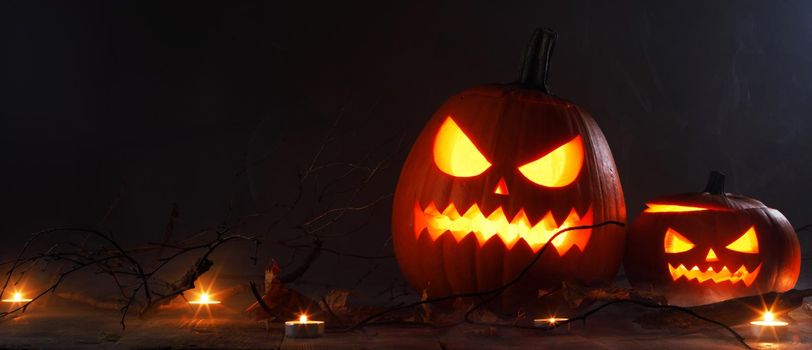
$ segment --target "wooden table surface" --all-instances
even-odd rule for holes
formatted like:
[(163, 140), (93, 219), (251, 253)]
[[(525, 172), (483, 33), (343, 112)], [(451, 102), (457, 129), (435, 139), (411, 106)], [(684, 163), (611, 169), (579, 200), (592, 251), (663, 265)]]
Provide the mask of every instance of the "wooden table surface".
[[(670, 349), (743, 349), (724, 329), (711, 327), (691, 330), (671, 329), (646, 330), (631, 321), (634, 317), (645, 311), (634, 307), (620, 305), (590, 319), (586, 325), (576, 324), (551, 331), (531, 330), (464, 325), (442, 329), (377, 326), (360, 331), (345, 333), (330, 333), (319, 339), (282, 339), (282, 325), (274, 324), (268, 329), (264, 323), (250, 320), (238, 308), (225, 305), (212, 307), (210, 316), (205, 310), (195, 315), (192, 309), (161, 314), (146, 320), (128, 318), (126, 330), (121, 330), (118, 313), (81, 307), (34, 307), (20, 317), (0, 321), (0, 348), (24, 349), (278, 349), (379, 349), (435, 349), (439, 350), (474, 349)], [(812, 317), (799, 310), (790, 314), (794, 321), (787, 334), (778, 339), (757, 340), (752, 336), (751, 325), (738, 326), (734, 328), (747, 337), (751, 346), (758, 349), (812, 349)]]

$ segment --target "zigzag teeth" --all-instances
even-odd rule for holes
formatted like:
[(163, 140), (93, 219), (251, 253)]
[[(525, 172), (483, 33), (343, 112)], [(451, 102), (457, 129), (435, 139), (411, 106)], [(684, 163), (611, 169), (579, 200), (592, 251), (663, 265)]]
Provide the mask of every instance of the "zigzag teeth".
[(459, 218), (460, 216), (453, 203), (452, 203), (441, 213), (453, 220)]
[[(550, 210), (533, 225), (525, 210), (521, 209), (510, 219), (505, 213), (502, 207), (498, 207), (486, 216), (476, 204), (472, 204), (461, 216), (454, 203), (448, 204), (441, 213), (433, 202), (421, 211), (419, 205), (415, 207), (415, 222), (416, 236), (424, 227), (435, 241), (443, 233), (450, 231), (456, 241), (460, 241), (470, 234), (474, 234), (481, 245), (497, 234), (509, 249), (522, 238), (535, 250), (539, 249), (545, 243), (560, 229), (580, 225), (592, 224), (591, 209), (581, 218), (573, 207), (563, 222), (559, 224)], [(552, 243), (561, 255), (574, 245), (583, 250), (588, 242), (591, 230), (571, 235), (567, 232), (556, 237)]]
[(566, 223), (578, 223), (581, 219), (573, 207), (566, 219), (561, 223), (558, 222), (551, 211), (547, 211), (547, 213), (532, 226), (531, 222), (524, 209), (520, 209), (512, 218), (506, 214), (501, 206), (499, 206), (486, 216), (476, 204), (471, 205), (462, 215), (452, 202), (441, 213), (433, 202), (428, 205), (424, 211), (425, 214), (436, 216), (441, 215), (447, 217), (452, 220), (456, 220), (462, 217), (470, 219), (474, 219), (480, 217), (493, 221), (498, 221), (513, 225), (521, 225), (533, 229), (537, 227), (547, 230), (557, 229)]
[(684, 277), (687, 281), (696, 280), (700, 283), (711, 280), (717, 283), (728, 281), (735, 284), (741, 281), (747, 286), (750, 286), (755, 280), (761, 268), (761, 264), (751, 272), (743, 265), (734, 272), (731, 272), (725, 265), (720, 271), (716, 272), (712, 267), (708, 267), (704, 272), (699, 267), (695, 265), (689, 270), (682, 263), (675, 268), (668, 263), (669, 271), (674, 281)]

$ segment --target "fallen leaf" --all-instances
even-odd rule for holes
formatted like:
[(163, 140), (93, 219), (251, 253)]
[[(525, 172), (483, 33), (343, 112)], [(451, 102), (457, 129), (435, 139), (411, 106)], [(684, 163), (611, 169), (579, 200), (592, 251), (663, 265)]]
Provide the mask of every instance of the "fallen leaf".
[(349, 308), (347, 302), (351, 291), (332, 289), (328, 294), (324, 296), (324, 302), (326, 302), (326, 305), (322, 305), (323, 308), (331, 310), (334, 313), (339, 316), (345, 315), (349, 312)]
[[(278, 316), (284, 320), (297, 319), (303, 311), (311, 314), (316, 313), (321, 311), (320, 307), (309, 298), (293, 289), (287, 287), (277, 278), (281, 269), (274, 259), (272, 265), (266, 271), (266, 277), (272, 278), (269, 285), (267, 280), (265, 281), (268, 288), (262, 298), (266, 305)], [(257, 302), (253, 302), (245, 311), (252, 315), (255, 320), (265, 320), (273, 318)]]

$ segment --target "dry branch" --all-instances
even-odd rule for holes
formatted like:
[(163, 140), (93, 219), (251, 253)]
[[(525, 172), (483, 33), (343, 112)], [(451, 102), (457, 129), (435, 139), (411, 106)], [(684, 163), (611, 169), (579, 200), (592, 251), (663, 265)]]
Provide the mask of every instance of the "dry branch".
[(624, 226), (624, 223), (615, 221), (606, 221), (593, 225), (575, 226), (562, 229), (552, 235), (537, 253), (528, 265), (518, 274), (513, 279), (499, 287), (489, 290), (477, 292), (459, 293), (441, 297), (426, 299), (420, 301), (394, 307), (378, 312), (372, 314), (343, 331), (350, 331), (358, 329), (385, 315), (395, 312), (414, 308), (414, 307), (454, 300), (460, 298), (486, 298), (466, 313), (465, 320), (471, 323), (470, 316), (477, 309), (491, 301), (503, 291), (520, 281), (540, 258), (546, 250), (551, 242), (559, 235), (570, 231), (586, 229), (592, 229), (608, 225), (613, 225)]
[[(770, 310), (777, 316), (781, 316), (803, 305), (803, 298), (812, 296), (812, 288), (802, 290), (792, 290), (782, 293), (773, 292), (764, 294), (737, 298), (710, 304), (685, 308), (699, 315), (730, 325), (736, 325), (743, 324), (762, 317), (764, 311)], [(644, 327), (651, 328), (676, 327), (695, 327), (700, 325), (696, 318), (688, 316), (684, 313), (671, 310), (665, 310), (658, 312), (645, 314), (634, 321)]]
[[(126, 249), (119, 244), (111, 234), (84, 228), (54, 228), (34, 233), (22, 248), (16, 259), (2, 265), (12, 265), (7, 272), (0, 295), (4, 294), (15, 275), (22, 275), (39, 263), (44, 263), (47, 269), (48, 264), (55, 262), (67, 264), (67, 268), (59, 270), (55, 281), (40, 291), (28, 302), (8, 311), (0, 312), (0, 319), (23, 311), (31, 304), (37, 302), (49, 292), (55, 292), (66, 279), (76, 273), (87, 270), (93, 270), (97, 273), (109, 276), (122, 295), (118, 305), (122, 315), (120, 323), (125, 328), (125, 320), (132, 306), (141, 305), (141, 316), (145, 315), (157, 306), (164, 305), (185, 291), (193, 288), (198, 278), (210, 269), (213, 264), (209, 257), (220, 245), (233, 240), (246, 240), (258, 243), (257, 238), (236, 234), (227, 234), (229, 229), (223, 228), (216, 231), (216, 236), (210, 240), (199, 244), (177, 244), (167, 245), (176, 251), (160, 260), (157, 266), (149, 270), (136, 258), (136, 254), (151, 251), (140, 248)], [(42, 253), (26, 254), (34, 242), (54, 232), (75, 232), (87, 234), (82, 244), (77, 246), (69, 241), (63, 241), (52, 246)], [(194, 251), (204, 251), (186, 273), (172, 283), (165, 281), (160, 274), (165, 267)], [(93, 249), (85, 248), (88, 238), (93, 238), (98, 246)], [(100, 306), (111, 307), (106, 304)]]

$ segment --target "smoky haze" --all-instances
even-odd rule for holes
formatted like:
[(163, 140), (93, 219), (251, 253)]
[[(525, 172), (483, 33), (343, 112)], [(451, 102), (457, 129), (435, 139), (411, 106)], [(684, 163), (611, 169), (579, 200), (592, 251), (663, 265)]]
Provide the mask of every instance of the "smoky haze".
[[(216, 225), (229, 217), (269, 212), (294, 196), (296, 180), (326, 137), (335, 137), (322, 159), (371, 163), (392, 157), (354, 201), (363, 204), (393, 191), (400, 167), (411, 143), (436, 108), (449, 96), (471, 86), (517, 79), (520, 57), (532, 30), (543, 25), (560, 33), (552, 61), (551, 91), (587, 109), (600, 125), (612, 149), (624, 189), (630, 218), (636, 217), (646, 199), (664, 194), (701, 190), (710, 169), (728, 174), (727, 190), (756, 198), (784, 213), (795, 226), (812, 223), (809, 197), (812, 193), (812, 121), (809, 117), (812, 106), (812, 2), (700, 1), (662, 2), (620, 1), (342, 2), (279, 1), (262, 3), (8, 2), (2, 3), (0, 125), (3, 164), (0, 254), (7, 256), (32, 232), (50, 226), (83, 226), (107, 228), (129, 243), (161, 240), (173, 204), (179, 208), (178, 230), (185, 233)], [(336, 249), (374, 254), (389, 254), (389, 199), (369, 211), (351, 219), (344, 228), (361, 227), (352, 237), (328, 240), (325, 244)], [(368, 262), (328, 257), (307, 274), (307, 279), (350, 285), (370, 266)], [(384, 286), (398, 274), (394, 261), (383, 261), (372, 280)], [(227, 268), (256, 275), (242, 253), (231, 251)], [(321, 204), (309, 196), (298, 215), (312, 215)], [(800, 235), (805, 253), (812, 253), (810, 239)], [(812, 283), (805, 263), (801, 286)], [(280, 260), (297, 259), (288, 253), (279, 253)], [(259, 223), (248, 231), (268, 229)], [(269, 236), (292, 234), (270, 230)], [(327, 173), (324, 182), (341, 173)], [(276, 248), (267, 246), (266, 259)]]

